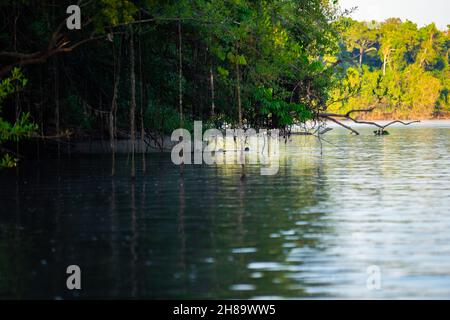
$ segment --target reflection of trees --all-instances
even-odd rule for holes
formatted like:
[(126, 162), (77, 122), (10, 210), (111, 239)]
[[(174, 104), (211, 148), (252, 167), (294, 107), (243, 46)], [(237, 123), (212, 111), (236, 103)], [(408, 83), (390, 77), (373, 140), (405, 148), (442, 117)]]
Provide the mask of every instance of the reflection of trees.
[(31, 242), (26, 242), (30, 239), (19, 230), (13, 222), (4, 224), (2, 220), (0, 228), (1, 239), (0, 244), (0, 298), (20, 299), (28, 297), (28, 290), (32, 284), (33, 278), (32, 264), (30, 262), (27, 256)]
[[(328, 197), (326, 190), (325, 168), (317, 159), (308, 162), (302, 155), (281, 158), (280, 171), (279, 175), (272, 177), (259, 176), (256, 167), (243, 184), (238, 186), (237, 175), (233, 175), (229, 167), (225, 169), (225, 173), (230, 173), (230, 179), (222, 179), (221, 193), (217, 194), (212, 204), (221, 203), (220, 207), (212, 205), (216, 223), (213, 227), (216, 240), (221, 245), (213, 250), (217, 268), (222, 270), (216, 280), (221, 283), (217, 287), (222, 289), (217, 295), (223, 297), (253, 297), (256, 292), (229, 292), (231, 284), (254, 284), (258, 295), (298, 296), (303, 294), (297, 290), (290, 290), (291, 286), (299, 283), (286, 276), (303, 262), (286, 260), (291, 249), (304, 247), (320, 250), (320, 237), (306, 237), (312, 234), (316, 235), (329, 232), (323, 224), (317, 223), (324, 214), (320, 212), (303, 213)], [(254, 262), (271, 262), (277, 264), (279, 270), (249, 270), (248, 266)], [(232, 250), (237, 248), (253, 248), (258, 251), (251, 253), (233, 253)], [(244, 211), (244, 218), (238, 223), (233, 223), (233, 211), (237, 214)], [(251, 273), (263, 273), (263, 277), (256, 279), (251, 278)]]
[[(18, 195), (24, 231), (8, 237), (2, 236), (0, 246), (0, 259), (7, 262), (0, 267), (10, 283), (0, 280), (0, 288), (14, 288), (18, 296), (60, 297), (69, 298), (74, 296), (65, 289), (65, 269), (68, 264), (79, 264), (82, 269), (82, 297), (129, 297), (176, 298), (245, 297), (255, 295), (251, 292), (239, 294), (230, 290), (230, 286), (239, 283), (255, 284), (259, 294), (298, 295), (299, 291), (289, 291), (290, 281), (285, 270), (265, 272), (262, 279), (252, 279), (249, 264), (253, 262), (276, 262), (284, 266), (300, 263), (286, 261), (292, 248), (285, 246), (320, 248), (320, 239), (304, 237), (308, 233), (319, 234), (328, 230), (313, 223), (321, 218), (322, 213), (302, 214), (306, 208), (313, 207), (327, 196), (323, 171), (327, 168), (314, 161), (307, 163), (288, 157), (282, 158), (279, 175), (273, 176), (261, 176), (258, 166), (247, 166), (247, 180), (240, 181), (240, 166), (187, 166), (180, 184), (179, 170), (169, 162), (169, 155), (154, 155), (147, 175), (130, 184), (128, 177), (122, 180), (121, 175), (127, 173), (125, 159), (117, 159), (119, 169), (115, 178), (109, 178), (108, 167), (95, 159), (82, 161), (90, 165), (78, 168), (76, 160), (68, 170), (61, 168), (61, 183), (53, 179), (51, 166), (43, 168), (40, 182), (30, 181)], [(238, 253), (231, 251), (237, 248), (256, 248), (258, 252)], [(0, 225), (3, 229), (9, 225), (12, 231), (16, 225), (15, 221), (5, 222), (3, 217)], [(15, 209), (17, 205), (12, 202), (6, 204), (6, 209)], [(26, 208), (34, 208), (34, 215), (26, 214)], [(27, 270), (35, 270), (35, 276), (27, 276)], [(47, 266), (40, 265), (42, 260), (47, 260)], [(17, 270), (21, 273), (14, 279)]]
[(136, 208), (136, 189), (135, 182), (134, 179), (131, 183), (131, 205), (130, 203), (131, 211), (131, 236), (130, 247), (131, 261), (130, 259), (131, 267), (131, 296), (136, 298), (137, 294), (137, 282), (136, 265), (138, 261), (137, 244), (138, 238)]

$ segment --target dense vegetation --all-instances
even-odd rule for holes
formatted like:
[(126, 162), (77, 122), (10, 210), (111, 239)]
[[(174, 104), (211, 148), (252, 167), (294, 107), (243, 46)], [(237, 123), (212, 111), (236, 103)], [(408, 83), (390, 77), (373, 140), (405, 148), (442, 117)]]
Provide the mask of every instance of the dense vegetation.
[(345, 66), (347, 74), (345, 84), (336, 88), (331, 95), (330, 102), (339, 101), (331, 104), (329, 110), (337, 112), (346, 112), (353, 109), (370, 106), (377, 108), (371, 113), (364, 116), (380, 119), (392, 118), (411, 119), (428, 119), (432, 117), (448, 116), (450, 109), (449, 91), (450, 87), (450, 67), (449, 63), (450, 31), (439, 31), (434, 24), (419, 28), (412, 22), (403, 22), (398, 19), (389, 19), (382, 23), (374, 22), (359, 22), (348, 19), (343, 19), (345, 25), (342, 40), (343, 49), (342, 54), (355, 59)]
[(163, 1), (149, 0), (136, 1), (118, 0), (80, 1), (82, 13), (82, 29), (71, 31), (65, 27), (66, 9), (72, 1), (1, 0), (0, 59), (0, 142), (3, 165), (12, 166), (14, 162), (11, 146), (6, 141), (16, 141), (34, 131), (33, 138), (75, 139), (109, 137), (114, 152), (116, 138), (125, 137), (161, 145), (163, 136), (180, 126), (190, 128), (193, 120), (200, 120), (217, 127), (223, 125), (279, 128), (288, 132), (292, 125), (323, 118), (326, 111), (340, 112), (376, 106), (373, 115), (381, 117), (424, 118), (448, 112), (449, 33), (439, 31), (432, 25), (419, 29), (414, 24), (393, 19), (380, 24), (352, 22), (339, 8), (337, 0), (230, 0), (226, 1), (196, 0)]

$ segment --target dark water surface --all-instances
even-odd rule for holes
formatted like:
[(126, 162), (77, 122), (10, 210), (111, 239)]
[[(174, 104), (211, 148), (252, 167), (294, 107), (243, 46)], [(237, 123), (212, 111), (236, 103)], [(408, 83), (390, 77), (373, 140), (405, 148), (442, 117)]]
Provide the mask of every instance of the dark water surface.
[[(376, 137), (371, 134), (373, 129), (362, 129), (362, 136), (351, 136), (345, 131), (335, 130), (327, 134), (321, 157), (318, 142), (312, 137), (296, 137), (282, 149), (279, 174), (272, 176), (260, 176), (258, 166), (249, 166), (247, 180), (239, 181), (239, 166), (186, 166), (184, 178), (180, 178), (179, 168), (171, 163), (169, 154), (151, 154), (148, 159), (148, 174), (131, 183), (126, 155), (118, 159), (118, 177), (110, 178), (110, 156), (88, 155), (60, 161), (26, 162), (16, 171), (0, 173), (0, 298), (115, 298), (119, 297), (164, 298), (450, 298), (450, 122), (430, 122), (412, 126), (391, 128), (391, 136)], [(66, 267), (72, 264), (80, 265), (82, 272), (82, 290), (75, 293), (66, 289)], [(381, 290), (369, 290), (367, 269), (375, 265), (381, 272)]]

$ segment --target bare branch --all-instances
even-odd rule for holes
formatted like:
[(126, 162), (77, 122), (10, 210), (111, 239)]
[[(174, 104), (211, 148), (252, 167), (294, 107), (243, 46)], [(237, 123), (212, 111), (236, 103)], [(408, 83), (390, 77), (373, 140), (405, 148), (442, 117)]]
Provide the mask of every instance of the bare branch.
[(350, 115), (353, 113), (361, 112), (366, 113), (372, 112), (375, 108), (376, 107), (371, 107), (367, 109), (354, 109), (349, 111), (345, 114), (329, 113), (321, 113), (320, 112), (319, 117), (333, 117), (346, 118), (350, 118)]
[(419, 122), (421, 121), (416, 121), (406, 122), (399, 120), (395, 120), (388, 123), (384, 125), (379, 124), (375, 122), (355, 119), (356, 118), (351, 117), (351, 114), (359, 112), (367, 113), (372, 111), (377, 107), (371, 107), (367, 109), (356, 109), (348, 111), (346, 114), (328, 113), (319, 113), (318, 116), (319, 118), (323, 118), (331, 121), (345, 128), (358, 135), (360, 134), (357, 131), (350, 127), (335, 119), (336, 118), (340, 118), (349, 120), (359, 124), (366, 124), (375, 126), (379, 128), (381, 132), (385, 130), (388, 127), (396, 123), (399, 123), (404, 125), (408, 125)]
[(396, 123), (400, 123), (404, 125), (409, 125), (415, 123), (421, 123), (418, 120), (409, 122), (405, 122), (398, 120), (393, 121), (386, 124), (387, 125), (382, 125), (375, 122), (369, 121), (364, 121), (355, 119), (350, 117), (345, 117), (348, 119), (356, 123), (361, 124), (366, 124), (375, 126), (383, 130), (392, 125)]
[(331, 121), (347, 129), (348, 130), (349, 130), (353, 133), (357, 135), (359, 135), (359, 132), (358, 132), (349, 126), (348, 126), (337, 120), (331, 117), (325, 117), (326, 119)]
[(418, 120), (408, 122), (404, 122), (399, 120), (394, 120), (396, 121), (393, 121), (389, 123), (384, 126), (383, 125), (383, 129), (388, 127), (389, 126), (393, 124), (398, 123), (405, 125), (409, 125), (415, 123), (420, 123), (420, 121)]
[(346, 113), (346, 117), (349, 117), (352, 113), (361, 112), (368, 113), (373, 111), (376, 107), (371, 107), (367, 109), (360, 109), (350, 110), (350, 111)]
[[(12, 70), (16, 66), (23, 66), (43, 63), (56, 54), (69, 52), (81, 45), (85, 43), (106, 37), (106, 34), (98, 37), (93, 37), (93, 33), (89, 38), (80, 41), (68, 47), (70, 43), (61, 32), (66, 22), (66, 18), (64, 18), (53, 33), (48, 44), (46, 49), (42, 51), (26, 54), (27, 53), (9, 52), (0, 52), (0, 59), (9, 60), (8, 64), (2, 65), (0, 68), (0, 78), (2, 78)], [(84, 27), (93, 21), (89, 19), (84, 23)]]

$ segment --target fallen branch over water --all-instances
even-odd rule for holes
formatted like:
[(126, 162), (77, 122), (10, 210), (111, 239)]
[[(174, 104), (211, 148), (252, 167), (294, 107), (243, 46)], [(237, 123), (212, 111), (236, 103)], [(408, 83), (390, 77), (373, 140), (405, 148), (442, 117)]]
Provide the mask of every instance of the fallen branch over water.
[(383, 125), (375, 122), (355, 119), (351, 115), (354, 113), (365, 113), (372, 112), (376, 107), (372, 107), (367, 109), (359, 109), (351, 110), (345, 114), (329, 113), (319, 113), (318, 116), (320, 118), (331, 121), (341, 126), (350, 131), (356, 135), (360, 135), (358, 131), (336, 119), (337, 118), (349, 120), (353, 121), (355, 123), (372, 125), (378, 127), (379, 129), (376, 134), (383, 135), (385, 129), (390, 126), (394, 124), (399, 123), (404, 125), (408, 125), (421, 122), (417, 120), (415, 121), (406, 122), (399, 120), (395, 120)]

